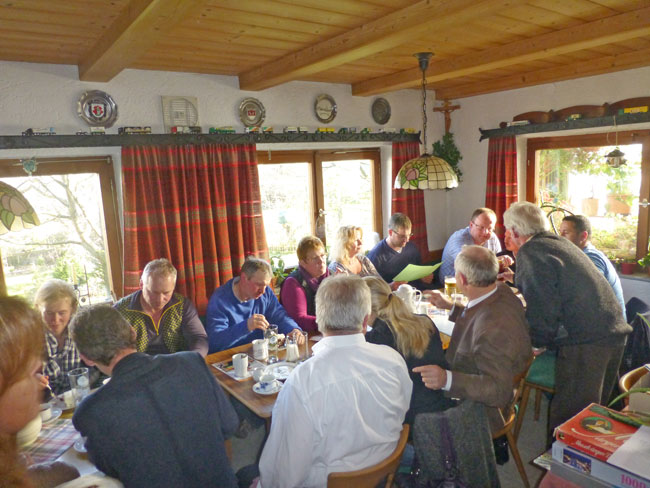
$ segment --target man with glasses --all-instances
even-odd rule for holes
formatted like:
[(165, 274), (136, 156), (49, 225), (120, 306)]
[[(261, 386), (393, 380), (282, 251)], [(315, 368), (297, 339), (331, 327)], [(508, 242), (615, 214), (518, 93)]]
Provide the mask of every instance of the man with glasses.
[[(395, 213), (390, 218), (388, 226), (388, 237), (380, 242), (368, 253), (368, 257), (380, 275), (394, 289), (405, 282), (393, 282), (394, 277), (399, 273), (409, 264), (420, 265), (421, 261), (420, 253), (416, 246), (408, 240), (411, 236), (412, 224), (408, 216), (402, 213)], [(433, 278), (433, 274), (409, 283), (419, 289), (429, 289)]]
[(453, 233), (447, 242), (443, 251), (442, 262), (439, 273), (439, 282), (444, 285), (445, 276), (455, 276), (454, 261), (464, 245), (479, 245), (491, 250), (496, 254), (501, 252), (502, 248), (499, 240), (493, 232), (497, 221), (497, 217), (493, 210), (486, 208), (478, 208), (473, 213), (468, 227), (459, 230)]

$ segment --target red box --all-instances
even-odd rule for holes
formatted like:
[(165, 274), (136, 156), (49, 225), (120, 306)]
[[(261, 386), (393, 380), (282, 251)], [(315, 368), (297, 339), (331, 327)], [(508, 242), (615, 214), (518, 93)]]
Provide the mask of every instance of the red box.
[(603, 461), (607, 461), (609, 457), (637, 431), (638, 425), (633, 422), (627, 423), (616, 419), (623, 417), (621, 413), (596, 404), (592, 404), (563, 424), (556, 428), (555, 435), (558, 440), (563, 442), (567, 445)]

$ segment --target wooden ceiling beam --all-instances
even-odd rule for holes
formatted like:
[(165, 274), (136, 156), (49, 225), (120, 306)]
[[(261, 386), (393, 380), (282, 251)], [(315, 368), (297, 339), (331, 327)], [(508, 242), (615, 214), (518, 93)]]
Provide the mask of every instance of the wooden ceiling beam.
[[(427, 82), (433, 83), (524, 63), (640, 37), (650, 34), (650, 7), (648, 7), (538, 36), (453, 59), (447, 59), (431, 63), (427, 71)], [(367, 96), (394, 90), (418, 86), (421, 82), (421, 70), (416, 67), (411, 69), (358, 83), (352, 86), (352, 94), (358, 96)]]
[(523, 0), (456, 0), (452, 2), (445, 0), (422, 0), (417, 3), (322, 42), (290, 54), (240, 74), (239, 78), (240, 90), (260, 90), (298, 79), (357, 60), (411, 41), (421, 37), (428, 31), (436, 31), (460, 23), (465, 23), (479, 17), (488, 15), (507, 7), (525, 3)]
[(203, 1), (195, 0), (133, 0), (107, 30), (104, 34), (82, 59), (78, 62), (79, 80), (105, 82), (109, 81), (150, 49), (164, 35), (173, 27), (183, 21), (188, 15), (196, 12), (201, 9)]
[(520, 88), (553, 82), (574, 79), (647, 66), (650, 58), (650, 48), (617, 55), (600, 57), (596, 59), (565, 65), (504, 77), (498, 79), (435, 90), (436, 98), (440, 100), (455, 99)]

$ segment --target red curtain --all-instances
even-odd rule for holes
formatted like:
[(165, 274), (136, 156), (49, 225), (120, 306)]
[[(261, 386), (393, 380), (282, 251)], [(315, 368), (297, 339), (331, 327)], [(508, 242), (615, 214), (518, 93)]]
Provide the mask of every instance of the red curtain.
[(122, 167), (124, 202), (124, 293), (128, 294), (138, 289), (141, 272), (148, 261), (162, 257), (168, 258), (178, 270), (177, 291), (193, 300), (201, 314), (205, 313), (208, 299), (214, 290), (238, 272), (246, 256), (251, 254), (268, 259), (268, 249), (263, 225), (255, 145), (205, 145), (122, 147)]
[(517, 189), (517, 163), (516, 140), (514, 136), (489, 139), (487, 180), (486, 191), (486, 207), (493, 209), (498, 219), (495, 232), (503, 243), (505, 231), (503, 224), (503, 213), (507, 210), (511, 203), (516, 202), (518, 198)]
[[(411, 240), (417, 247), (420, 251), (423, 263), (430, 262), (426, 226), (426, 219), (424, 201), (424, 194), (422, 190), (405, 190), (392, 188), (392, 213), (400, 212), (406, 214), (412, 222), (412, 236)], [(392, 176), (391, 185), (392, 187), (400, 168), (408, 161), (420, 155), (420, 146), (418, 142), (394, 142), (392, 145)]]

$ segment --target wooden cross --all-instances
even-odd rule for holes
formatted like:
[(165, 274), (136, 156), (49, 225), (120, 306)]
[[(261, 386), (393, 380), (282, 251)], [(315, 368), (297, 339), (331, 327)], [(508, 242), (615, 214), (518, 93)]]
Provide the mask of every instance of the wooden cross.
[(435, 112), (443, 112), (445, 121), (445, 133), (450, 133), (451, 119), (450, 113), (454, 111), (461, 108), (460, 105), (451, 105), (451, 102), (448, 100), (444, 100), (443, 105), (439, 107), (434, 107), (433, 110)]

